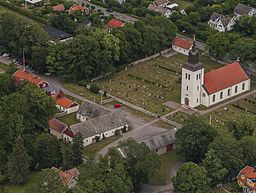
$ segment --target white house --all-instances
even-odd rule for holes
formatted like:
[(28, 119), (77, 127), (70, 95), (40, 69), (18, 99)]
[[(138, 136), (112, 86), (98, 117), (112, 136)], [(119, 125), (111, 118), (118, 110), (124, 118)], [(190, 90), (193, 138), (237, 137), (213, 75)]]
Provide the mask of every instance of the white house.
[(35, 5), (33, 4), (37, 4), (43, 1), (41, 0), (25, 0), (26, 3), (29, 3)]
[(80, 106), (78, 111), (77, 112), (76, 118), (82, 122), (86, 121), (87, 120), (91, 119), (107, 114), (111, 112), (111, 111), (106, 108), (103, 107), (97, 104), (85, 101)]
[(51, 134), (57, 137), (57, 139), (62, 139), (63, 133), (68, 127), (65, 123), (62, 122), (55, 118), (51, 118), (53, 119), (48, 120), (48, 126)]
[(75, 102), (74, 102), (71, 100), (65, 97), (63, 92), (61, 90), (60, 92), (55, 94), (53, 97), (55, 100), (57, 109), (68, 114), (78, 111), (79, 107), (79, 105)]
[(83, 122), (73, 125), (63, 133), (63, 138), (67, 140), (72, 141), (72, 140), (77, 133), (81, 133), (84, 139), (83, 141), (83, 145), (85, 146), (89, 145), (106, 137), (110, 137), (115, 135), (117, 130), (121, 131), (122, 133), (122, 129), (128, 130), (129, 123), (118, 114), (118, 112), (112, 112), (114, 113), (110, 113), (94, 118), (95, 119), (90, 119), (84, 122)]
[(234, 25), (235, 25), (236, 21), (235, 23), (236, 18), (235, 17), (231, 18), (225, 16), (220, 14), (214, 13), (211, 17), (209, 21), (208, 20), (208, 25), (212, 28), (218, 30), (219, 32), (223, 32), (232, 30)]
[(193, 42), (189, 40), (184, 39), (177, 36), (173, 39), (172, 45), (172, 49), (175, 51), (185, 55), (188, 55), (189, 50), (193, 49), (192, 48)]
[(160, 13), (164, 16), (168, 18), (169, 18), (174, 11), (162, 6), (159, 6), (154, 2), (152, 3), (148, 6), (148, 10), (155, 12), (159, 12)]
[(242, 16), (256, 16), (256, 9), (252, 7), (239, 3), (238, 3), (234, 9), (234, 13), (237, 19), (238, 19)]
[(181, 95), (181, 103), (191, 107), (195, 107), (201, 105), (201, 104), (207, 107), (218, 103), (250, 90), (250, 80), (248, 76), (242, 68), (239, 62), (234, 62), (225, 66), (209, 72), (205, 73), (203, 65), (199, 61), (199, 53), (195, 45), (195, 39), (191, 50), (189, 51), (188, 62), (183, 65), (182, 72)]

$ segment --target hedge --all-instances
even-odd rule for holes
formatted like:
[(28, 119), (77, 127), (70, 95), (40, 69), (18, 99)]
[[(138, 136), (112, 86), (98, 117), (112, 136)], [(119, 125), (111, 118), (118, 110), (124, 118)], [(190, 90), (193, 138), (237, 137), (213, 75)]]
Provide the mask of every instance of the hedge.
[(12, 4), (6, 2), (0, 1), (0, 6), (2, 6), (13, 11), (18, 13), (28, 18), (36, 21), (40, 23), (47, 24), (47, 20), (44, 19), (36, 16), (32, 13), (23, 9)]

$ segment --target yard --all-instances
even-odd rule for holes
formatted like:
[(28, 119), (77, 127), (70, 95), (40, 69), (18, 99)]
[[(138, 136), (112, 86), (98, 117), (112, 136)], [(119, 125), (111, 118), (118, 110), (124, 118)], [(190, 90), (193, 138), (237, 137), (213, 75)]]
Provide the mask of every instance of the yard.
[(76, 117), (76, 112), (69, 114), (56, 118), (59, 120), (63, 122), (68, 125), (73, 125), (80, 122)]
[(25, 184), (21, 185), (17, 186), (19, 185), (9, 185), (11, 184), (4, 185), (4, 188), (3, 193), (25, 193), (26, 188), (30, 187), (31, 186), (37, 182), (38, 178), (39, 172), (35, 172), (31, 174), (28, 180)]
[(84, 150), (84, 155), (87, 156), (91, 157), (96, 155), (97, 152), (109, 144), (118, 139), (121, 138), (121, 135), (117, 135), (107, 138), (104, 139), (98, 142), (96, 142), (90, 145), (85, 147)]
[(174, 152), (170, 152), (160, 155), (159, 156), (161, 162), (161, 166), (160, 167), (155, 173), (151, 179), (150, 178), (149, 184), (154, 185), (160, 186), (162, 185), (166, 185), (170, 180), (170, 169), (173, 164), (178, 160), (178, 157), (176, 153)]
[(190, 6), (192, 6), (193, 3), (185, 0), (173, 0), (169, 2), (172, 3), (177, 3), (179, 6), (180, 10), (185, 9)]
[[(121, 72), (115, 74), (111, 77), (97, 81), (94, 83), (102, 89), (115, 96), (128, 101), (132, 103), (148, 110), (154, 113), (158, 114), (163, 115), (173, 110), (164, 106), (163, 103), (169, 101), (180, 102), (180, 93), (181, 71), (182, 66), (187, 60), (187, 56), (177, 54), (169, 58), (161, 57), (144, 62), (139, 64), (135, 66), (129, 67)], [(202, 61), (205, 65), (206, 70), (214, 69), (221, 66), (221, 65), (214, 62), (210, 60), (207, 57), (201, 56)]]

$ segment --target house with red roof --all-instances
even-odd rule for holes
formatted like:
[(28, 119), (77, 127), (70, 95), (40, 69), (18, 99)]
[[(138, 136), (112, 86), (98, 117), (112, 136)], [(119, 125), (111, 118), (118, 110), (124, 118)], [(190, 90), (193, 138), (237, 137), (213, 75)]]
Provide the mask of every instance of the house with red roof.
[(78, 181), (80, 173), (79, 172), (77, 168), (76, 167), (69, 170), (63, 171), (55, 167), (52, 167), (53, 170), (57, 171), (57, 172), (62, 180), (62, 181), (64, 185), (67, 189), (71, 189), (75, 187)]
[(59, 4), (57, 5), (56, 5), (52, 7), (53, 11), (59, 12), (64, 11), (65, 11), (65, 8), (63, 4)]
[(193, 42), (189, 40), (176, 36), (173, 40), (172, 45), (172, 49), (175, 51), (185, 55), (188, 55), (189, 52), (192, 48)]
[(62, 139), (63, 136), (63, 132), (69, 127), (66, 124), (55, 118), (51, 118), (53, 119), (48, 120), (48, 127), (50, 131), (51, 134), (57, 137), (57, 139)]
[(26, 81), (38, 86), (40, 88), (45, 88), (50, 86), (49, 83), (41, 79), (41, 78), (23, 70), (17, 70), (12, 76), (16, 82), (16, 83), (20, 83), (21, 82)]
[(188, 54), (188, 61), (183, 65), (182, 70), (181, 96), (181, 104), (191, 107), (196, 107), (200, 105), (203, 105), (207, 107), (214, 105), (218, 103), (234, 97), (250, 90), (250, 79), (239, 63), (239, 61), (235, 61), (220, 68), (205, 73), (203, 64), (199, 60), (199, 53), (196, 47), (195, 40), (194, 38), (192, 48)]
[(115, 28), (122, 27), (126, 24), (125, 23), (120, 21), (116, 19), (111, 19), (107, 24), (108, 28), (112, 29)]
[(243, 193), (256, 193), (256, 170), (255, 168), (250, 166), (246, 166), (240, 171), (237, 177), (237, 182), (239, 186), (243, 188)]
[(78, 111), (79, 107), (79, 105), (75, 102), (74, 102), (68, 98), (64, 96), (64, 94), (61, 90), (58, 94), (57, 92), (53, 97), (56, 103), (56, 105), (57, 109), (67, 114), (68, 114)]
[(69, 12), (79, 11), (84, 12), (88, 10), (88, 8), (84, 6), (76, 4), (74, 4), (69, 10)]

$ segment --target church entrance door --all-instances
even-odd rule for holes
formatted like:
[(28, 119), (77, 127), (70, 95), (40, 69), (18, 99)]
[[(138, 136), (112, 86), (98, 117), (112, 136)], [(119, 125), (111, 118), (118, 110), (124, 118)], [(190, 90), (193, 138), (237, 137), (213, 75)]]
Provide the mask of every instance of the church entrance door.
[(189, 100), (186, 96), (185, 101), (185, 105), (189, 106)]

